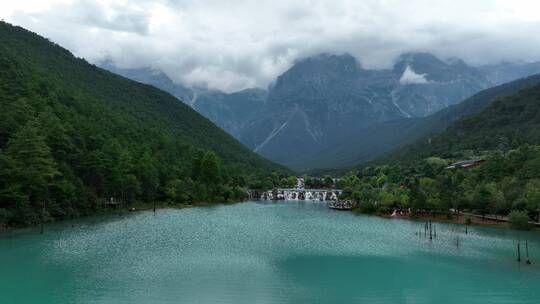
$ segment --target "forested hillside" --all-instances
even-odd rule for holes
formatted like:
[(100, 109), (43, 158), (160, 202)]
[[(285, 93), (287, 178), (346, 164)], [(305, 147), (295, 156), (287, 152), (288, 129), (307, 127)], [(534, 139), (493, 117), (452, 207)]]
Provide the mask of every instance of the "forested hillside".
[(421, 140), (407, 149), (406, 158), (424, 158), (432, 155), (449, 156), (461, 153), (467, 149), (477, 154), (484, 150), (502, 149), (507, 150), (519, 147), (524, 144), (540, 144), (540, 85), (537, 85), (524, 89), (514, 94), (498, 100), (476, 114), (456, 121), (440, 134)]
[(275, 170), (285, 170), (256, 155), (187, 106), (168, 94), (150, 86), (141, 84), (103, 70), (73, 56), (70, 52), (31, 32), (2, 22), (0, 30), (0, 224), (21, 225), (39, 222), (42, 218), (51, 219), (91, 213), (102, 207), (103, 201), (113, 199), (125, 205), (138, 201), (169, 201), (173, 203), (234, 200), (244, 197), (242, 187), (262, 174)]

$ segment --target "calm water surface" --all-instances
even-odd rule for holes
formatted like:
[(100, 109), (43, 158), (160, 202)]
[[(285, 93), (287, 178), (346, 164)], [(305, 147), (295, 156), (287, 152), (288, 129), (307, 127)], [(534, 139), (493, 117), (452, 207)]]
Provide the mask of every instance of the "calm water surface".
[[(517, 233), (509, 230), (490, 228), (470, 228), (466, 236), (462, 226), (437, 224), (437, 239), (431, 242), (414, 234), (422, 227), (420, 223), (356, 215), (327, 209), (324, 204), (313, 202), (251, 202), (241, 204), (174, 210), (159, 210), (156, 216), (149, 212), (74, 222), (51, 225), (43, 236), (31, 231), (0, 235), (0, 303), (136, 303), (446, 303), (540, 303), (540, 236), (536, 233), (522, 233), (519, 237), (528, 240), (533, 266), (519, 265), (515, 260)], [(456, 249), (455, 238), (461, 234), (461, 247)]]

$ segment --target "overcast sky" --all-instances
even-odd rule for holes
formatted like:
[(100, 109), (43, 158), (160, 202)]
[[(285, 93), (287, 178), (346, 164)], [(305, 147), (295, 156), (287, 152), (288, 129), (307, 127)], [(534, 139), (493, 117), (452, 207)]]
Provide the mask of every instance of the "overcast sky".
[(148, 66), (163, 70), (175, 81), (190, 85), (196, 84), (231, 91), (254, 86), (265, 87), (297, 59), (322, 52), (335, 53), (350, 52), (367, 68), (387, 68), (400, 53), (410, 51), (428, 51), (442, 57), (459, 57), (474, 65), (503, 61), (540, 61), (540, 1), (534, 0), (394, 0), (342, 0), (320, 1), (283, 0), (78, 0), (0, 0), (0, 18), (39, 33), (93, 63), (109, 58), (121, 67), (139, 67)]

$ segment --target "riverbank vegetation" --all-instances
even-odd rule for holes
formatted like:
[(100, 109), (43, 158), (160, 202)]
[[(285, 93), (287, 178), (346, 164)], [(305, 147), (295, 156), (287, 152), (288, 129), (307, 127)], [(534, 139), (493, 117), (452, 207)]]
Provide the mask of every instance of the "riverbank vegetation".
[[(537, 221), (540, 208), (540, 146), (523, 145), (514, 151), (494, 151), (482, 156), (483, 161), (476, 166), (467, 168), (449, 165), (461, 159), (447, 159), (432, 157), (407, 163), (367, 167), (359, 172), (349, 174), (340, 179), (340, 186), (344, 190), (342, 198), (355, 200), (358, 204), (357, 211), (366, 213), (389, 214), (396, 210), (410, 210), (412, 215), (429, 214), (445, 214), (449, 216), (466, 211), (476, 214), (505, 217), (511, 214), (510, 218), (520, 228), (527, 228), (529, 225), (523, 225), (523, 214), (531, 221)], [(473, 153), (469, 151), (461, 156)]]

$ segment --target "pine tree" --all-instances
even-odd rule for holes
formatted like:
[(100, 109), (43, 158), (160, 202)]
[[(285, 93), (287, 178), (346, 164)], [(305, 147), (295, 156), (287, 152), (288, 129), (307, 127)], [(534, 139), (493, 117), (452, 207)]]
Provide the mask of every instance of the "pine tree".
[(218, 184), (221, 180), (221, 171), (218, 156), (212, 151), (207, 151), (204, 155), (201, 165), (201, 181), (208, 184)]
[(151, 202), (155, 201), (160, 181), (158, 173), (155, 162), (150, 154), (151, 153), (146, 152), (138, 161), (137, 166), (137, 174), (140, 178), (142, 188), (143, 200)]
[(12, 159), (0, 151), (0, 226), (14, 221), (15, 211), (20, 209), (21, 204), (27, 205), (28, 198), (22, 190), (20, 184), (18, 184), (14, 178), (16, 172), (14, 167), (14, 163)]
[(37, 221), (31, 218), (35, 215), (36, 209), (41, 208), (41, 217), (44, 217), (46, 212), (46, 202), (48, 198), (49, 189), (54, 178), (60, 174), (55, 161), (52, 156), (50, 149), (45, 140), (44, 136), (39, 133), (40, 129), (38, 123), (32, 122), (24, 127), (19, 131), (15, 135), (8, 143), (7, 154), (14, 162), (14, 167), (17, 174), (16, 178), (17, 184), (28, 197), (32, 214), (23, 214), (22, 217), (30, 217), (29, 221)]

